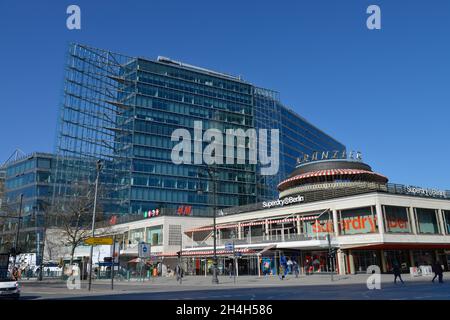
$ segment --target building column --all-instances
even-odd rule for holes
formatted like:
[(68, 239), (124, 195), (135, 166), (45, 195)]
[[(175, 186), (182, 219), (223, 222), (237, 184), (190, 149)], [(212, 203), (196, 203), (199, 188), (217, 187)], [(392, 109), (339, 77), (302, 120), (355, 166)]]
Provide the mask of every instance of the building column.
[(334, 233), (335, 237), (338, 237), (339, 233), (339, 229), (338, 218), (337, 210), (335, 209), (333, 209), (332, 212), (333, 225)]
[(354, 260), (352, 252), (352, 250), (349, 250), (348, 254), (349, 268), (349, 273), (352, 274), (356, 274), (355, 269)]
[(338, 249), (337, 254), (337, 258), (336, 263), (337, 261), (339, 271), (339, 275), (345, 275), (346, 273), (345, 260), (345, 256), (342, 250), (340, 249)]
[(437, 212), (438, 217), (438, 221), (440, 232), (440, 234), (445, 235), (445, 225), (443, 217), (443, 211), (440, 209), (438, 209)]
[(387, 273), (387, 266), (386, 261), (385, 254), (384, 250), (381, 250), (381, 270), (383, 273)]
[(300, 235), (301, 233), (301, 221), (299, 220), (300, 216), (298, 215), (295, 217), (298, 219), (297, 222), (297, 234)]
[(410, 264), (412, 268), (413, 266), (414, 268), (415, 264), (414, 258), (412, 250), (408, 250), (409, 252), (410, 260)]
[(383, 212), (381, 204), (378, 198), (377, 197), (376, 204), (376, 215), (377, 219), (378, 229), (380, 235), (384, 235), (385, 231), (384, 224)]
[(265, 225), (265, 240), (269, 240), (269, 230), (268, 219), (266, 219), (265, 222), (264, 227)]
[(242, 239), (242, 236), (241, 223), (238, 223), (238, 239)]
[(413, 207), (409, 207), (409, 214), (411, 227), (413, 234), (418, 234), (418, 232), (417, 228), (415, 212)]

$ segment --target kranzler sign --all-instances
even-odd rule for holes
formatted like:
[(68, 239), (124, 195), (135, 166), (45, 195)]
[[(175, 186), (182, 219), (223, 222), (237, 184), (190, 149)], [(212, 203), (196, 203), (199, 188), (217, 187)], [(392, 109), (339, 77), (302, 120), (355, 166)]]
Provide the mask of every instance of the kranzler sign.
[(295, 203), (299, 203), (304, 201), (304, 197), (302, 196), (298, 196), (296, 197), (289, 197), (281, 199), (271, 201), (263, 202), (262, 204), (264, 209), (265, 208), (280, 207), (291, 204)]

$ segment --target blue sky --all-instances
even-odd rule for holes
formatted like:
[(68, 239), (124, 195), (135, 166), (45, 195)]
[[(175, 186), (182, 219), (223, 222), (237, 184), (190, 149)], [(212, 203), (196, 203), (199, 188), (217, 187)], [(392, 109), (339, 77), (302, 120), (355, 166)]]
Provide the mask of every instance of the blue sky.
[[(130, 55), (154, 58), (160, 55), (215, 70), (242, 76), (251, 83), (279, 91), (282, 101), (310, 121), (354, 150), (362, 150), (364, 158), (375, 170), (388, 176), (392, 182), (450, 189), (450, 107), (450, 0), (389, 0), (349, 0), (245, 1), (239, 0), (215, 1), (211, 0), (105, 1), (59, 0), (21, 1), (0, 1), (0, 103), (2, 120), (0, 128), (0, 162), (4, 161), (17, 147), (26, 152), (54, 150), (58, 103), (61, 102), (64, 58), (68, 43), (73, 41)], [(82, 14), (82, 30), (70, 32), (66, 27), (66, 7), (71, 4), (80, 5)], [(366, 8), (371, 4), (379, 4), (382, 14), (382, 30), (369, 31), (366, 27)]]

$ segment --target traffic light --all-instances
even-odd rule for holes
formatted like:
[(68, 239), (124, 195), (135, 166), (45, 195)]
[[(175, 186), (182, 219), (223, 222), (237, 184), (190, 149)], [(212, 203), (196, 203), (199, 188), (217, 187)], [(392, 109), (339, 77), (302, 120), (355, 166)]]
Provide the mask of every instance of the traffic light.
[(181, 251), (178, 251), (177, 253), (177, 257), (180, 258), (181, 256)]

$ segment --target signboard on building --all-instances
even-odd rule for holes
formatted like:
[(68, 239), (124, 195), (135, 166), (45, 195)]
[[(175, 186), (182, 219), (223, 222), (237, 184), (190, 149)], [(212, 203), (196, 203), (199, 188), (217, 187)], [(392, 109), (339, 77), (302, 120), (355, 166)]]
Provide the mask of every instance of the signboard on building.
[(144, 218), (148, 218), (155, 217), (159, 216), (160, 212), (160, 210), (158, 209), (151, 209), (153, 210), (144, 211)]
[(141, 242), (138, 246), (138, 254), (139, 258), (150, 258), (151, 256), (151, 245), (147, 243)]
[(84, 244), (87, 245), (112, 245), (113, 243), (113, 238), (111, 237), (90, 237), (85, 240), (84, 239)]
[(446, 198), (446, 191), (437, 189), (429, 188), (424, 188), (412, 186), (406, 186), (406, 192), (410, 194), (417, 195), (421, 195), (429, 197), (433, 197)]
[(333, 160), (333, 159), (337, 160), (339, 159), (344, 160), (348, 159), (349, 160), (362, 161), (362, 156), (361, 152), (357, 151), (352, 151), (348, 152), (348, 154), (346, 150), (336, 150), (332, 151), (315, 151), (310, 154), (306, 153), (301, 154), (299, 158), (297, 158), (297, 163), (298, 165), (310, 162), (326, 160)]
[(271, 201), (267, 201), (263, 202), (262, 203), (263, 208), (280, 207), (291, 204), (295, 203), (299, 203), (304, 201), (304, 197), (299, 195), (299, 196), (292, 197), (288, 197)]
[(190, 216), (192, 213), (192, 206), (189, 206), (185, 205), (183, 206), (179, 206), (177, 210), (177, 214), (179, 215), (186, 216)]

